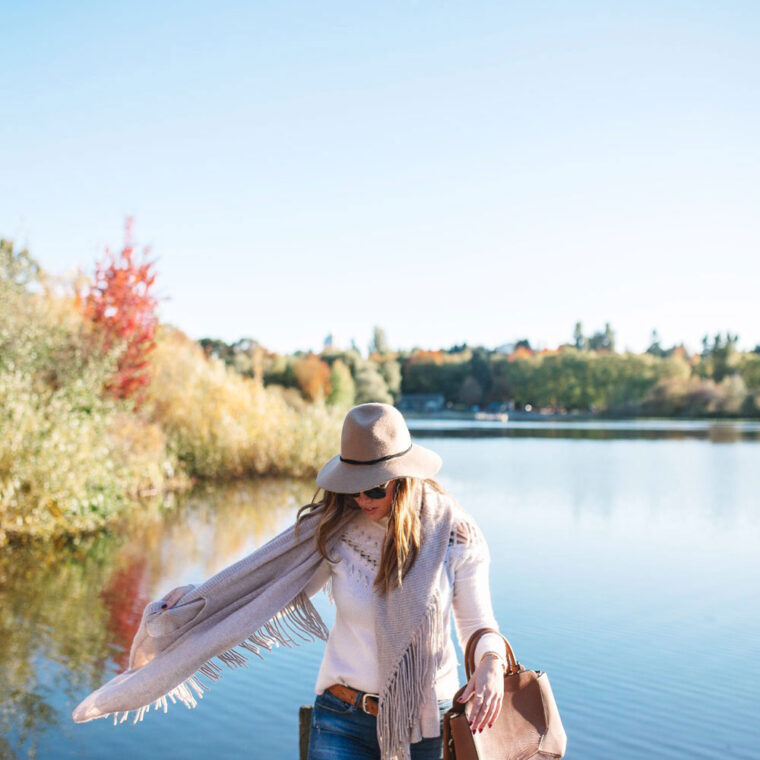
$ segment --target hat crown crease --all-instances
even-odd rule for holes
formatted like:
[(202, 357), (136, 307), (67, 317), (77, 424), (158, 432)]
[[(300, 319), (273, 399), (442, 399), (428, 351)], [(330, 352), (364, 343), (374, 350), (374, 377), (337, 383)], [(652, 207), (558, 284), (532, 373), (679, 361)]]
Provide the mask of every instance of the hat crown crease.
[(341, 438), (341, 458), (369, 462), (384, 457), (405, 452), (411, 445), (411, 437), (403, 417), (399, 411), (390, 405), (370, 403), (356, 407), (349, 412), (344, 422)]

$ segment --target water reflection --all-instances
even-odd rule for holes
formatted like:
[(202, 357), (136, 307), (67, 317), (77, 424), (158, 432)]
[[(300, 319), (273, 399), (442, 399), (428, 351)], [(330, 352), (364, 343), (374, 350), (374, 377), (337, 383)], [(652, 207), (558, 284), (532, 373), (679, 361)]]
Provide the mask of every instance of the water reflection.
[[(16, 737), (15, 745), (27, 745), (28, 756), (35, 757), (42, 734), (59, 719), (51, 704), (55, 692), (60, 691), (71, 697), (101, 680), (110, 654), (108, 612), (99, 598), (103, 579), (107, 576), (118, 553), (116, 540), (112, 536), (65, 547), (51, 545), (5, 549), (0, 563), (0, 681), (3, 685), (0, 707), (0, 727), (5, 738), (0, 746), (3, 757), (17, 757), (10, 742)], [(40, 663), (45, 660), (72, 665), (72, 670), (64, 679), (56, 675), (61, 669), (46, 670)]]
[[(442, 436), (428, 444), (444, 458), (441, 480), (477, 518), (492, 547), (491, 586), (495, 610), (524, 661), (548, 669), (572, 741), (567, 760), (705, 757), (750, 758), (758, 742), (752, 688), (760, 679), (757, 649), (760, 512), (757, 507), (759, 448), (755, 442), (716, 447), (703, 440), (596, 440), (592, 431), (577, 430), (583, 441), (527, 437), (466, 439)], [(284, 651), (228, 678), (197, 715), (181, 709), (134, 727), (113, 728), (108, 720), (77, 727), (70, 723), (70, 710), (89, 691), (125, 665), (128, 647), (144, 603), (174, 586), (202, 580), (255, 548), (291, 521), (296, 507), (312, 498), (312, 484), (269, 480), (192, 492), (162, 517), (135, 522), (118, 533), (65, 546), (6, 549), (0, 559), (0, 736), (0, 758), (47, 757), (64, 760), (92, 757), (197, 757), (243, 757), (251, 748), (271, 760), (288, 760), (295, 756), (297, 704), (308, 701), (322, 654), (319, 646)], [(736, 673), (731, 694), (702, 688), (705, 683), (724, 683), (726, 672)], [(669, 678), (638, 678), (644, 663), (648, 673), (668, 673)], [(737, 721), (753, 732), (736, 735)], [(266, 683), (266, 704), (256, 697)]]
[(0, 561), (0, 746), (0, 758), (37, 757), (50, 729), (69, 720), (69, 713), (57, 714), (61, 693), (68, 704), (76, 704), (84, 693), (99, 686), (106, 678), (127, 666), (129, 647), (145, 604), (166, 590), (188, 580), (201, 581), (252, 550), (292, 520), (294, 507), (311, 500), (312, 484), (282, 480), (262, 480), (250, 484), (200, 489), (185, 497), (162, 519), (134, 520), (121, 532), (74, 542), (4, 548)]

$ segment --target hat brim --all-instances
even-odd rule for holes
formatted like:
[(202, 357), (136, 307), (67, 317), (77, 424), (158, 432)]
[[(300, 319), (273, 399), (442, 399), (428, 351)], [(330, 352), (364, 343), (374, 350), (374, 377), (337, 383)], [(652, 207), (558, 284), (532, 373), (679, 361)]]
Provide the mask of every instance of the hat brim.
[(411, 449), (401, 456), (371, 465), (360, 465), (344, 463), (337, 454), (321, 468), (316, 479), (317, 485), (326, 490), (338, 493), (354, 493), (372, 488), (393, 479), (401, 477), (412, 477), (424, 479), (432, 477), (440, 470), (442, 463), (440, 456), (431, 450), (413, 443)]

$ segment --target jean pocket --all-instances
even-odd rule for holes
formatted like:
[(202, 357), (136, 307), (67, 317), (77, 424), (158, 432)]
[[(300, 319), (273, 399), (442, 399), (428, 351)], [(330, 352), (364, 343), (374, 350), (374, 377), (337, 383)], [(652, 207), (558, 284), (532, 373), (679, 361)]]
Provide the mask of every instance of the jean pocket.
[(329, 691), (326, 691), (316, 697), (315, 706), (316, 710), (326, 710), (333, 713), (343, 714), (351, 712), (355, 707), (351, 704), (340, 699)]

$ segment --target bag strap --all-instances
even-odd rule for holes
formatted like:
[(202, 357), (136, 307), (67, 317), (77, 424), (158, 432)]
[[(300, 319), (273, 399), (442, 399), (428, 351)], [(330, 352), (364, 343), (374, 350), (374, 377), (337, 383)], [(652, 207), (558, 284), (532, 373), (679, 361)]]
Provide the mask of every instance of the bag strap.
[(497, 630), (492, 628), (484, 627), (474, 632), (469, 639), (466, 646), (464, 657), (466, 678), (469, 680), (475, 669), (475, 664), (474, 659), (476, 646), (482, 636), (488, 633), (493, 633), (497, 635), (504, 641), (506, 650), (507, 670), (507, 674), (519, 672), (522, 668), (516, 658), (513, 650), (507, 638)]

